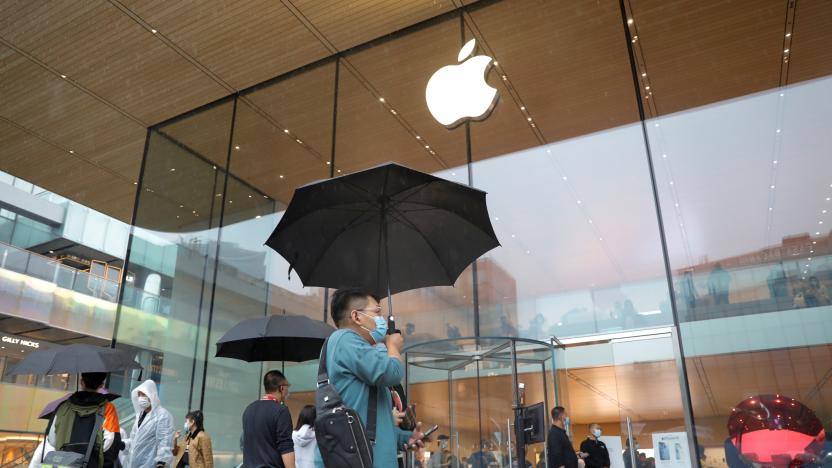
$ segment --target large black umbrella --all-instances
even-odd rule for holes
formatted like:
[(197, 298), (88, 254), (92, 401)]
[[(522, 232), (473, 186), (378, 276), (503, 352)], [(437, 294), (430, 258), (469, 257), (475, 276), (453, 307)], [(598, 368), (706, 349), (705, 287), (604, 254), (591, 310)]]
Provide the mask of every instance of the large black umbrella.
[(487, 211), (485, 192), (392, 163), (344, 176), (310, 184), (297, 189), (288, 208), (266, 244), (285, 257), (305, 285), (335, 288), (360, 287), (379, 297), (428, 286), (453, 285), (464, 269), (484, 253), (499, 245)]
[(267, 317), (245, 320), (232, 327), (216, 344), (217, 348), (216, 356), (238, 359), (249, 362), (268, 361), (286, 361), (301, 362), (318, 358), (324, 341), (335, 329), (324, 322), (313, 320), (304, 316), (286, 315), (275, 315)]
[(76, 374), (90, 372), (110, 372), (142, 368), (134, 359), (133, 354), (123, 350), (84, 344), (72, 344), (64, 346), (57, 346), (44, 350), (33, 352), (8, 373), (11, 375), (23, 375), (27, 374), (42, 375), (61, 374), (65, 373)]
[[(52, 401), (46, 405), (38, 416), (38, 419), (42, 419), (49, 420), (55, 412), (59, 405), (71, 397), (73, 393), (68, 393), (57, 399)], [(97, 391), (106, 396), (108, 401), (113, 401), (121, 397), (119, 394), (111, 393), (106, 388), (102, 388)]]

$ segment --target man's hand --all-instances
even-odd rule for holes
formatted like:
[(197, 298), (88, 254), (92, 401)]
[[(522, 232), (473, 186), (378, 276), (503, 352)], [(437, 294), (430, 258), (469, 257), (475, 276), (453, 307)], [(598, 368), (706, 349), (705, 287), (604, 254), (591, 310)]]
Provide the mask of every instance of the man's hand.
[(421, 430), (421, 422), (417, 422), (416, 426), (409, 440), (404, 446), (405, 450), (417, 449), (425, 446), (423, 440), (424, 434)]
[(402, 422), (404, 419), (406, 413), (404, 412), (400, 412), (395, 408), (392, 409), (392, 414), (395, 426), (399, 426)]
[(401, 333), (395, 333), (393, 334), (385, 335), (384, 341), (388, 351), (388, 356), (401, 359), (401, 350), (404, 345), (404, 339)]

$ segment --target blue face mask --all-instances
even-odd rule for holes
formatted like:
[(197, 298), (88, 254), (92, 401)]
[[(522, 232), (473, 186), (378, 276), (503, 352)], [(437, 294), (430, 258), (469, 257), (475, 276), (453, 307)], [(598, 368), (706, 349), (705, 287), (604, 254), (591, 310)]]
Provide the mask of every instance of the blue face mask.
[(372, 330), (362, 326), (366, 330), (368, 331), (376, 344), (383, 342), (383, 341), (388, 329), (387, 320), (382, 316), (373, 315), (362, 313), (362, 315), (370, 316), (374, 319), (376, 327)]

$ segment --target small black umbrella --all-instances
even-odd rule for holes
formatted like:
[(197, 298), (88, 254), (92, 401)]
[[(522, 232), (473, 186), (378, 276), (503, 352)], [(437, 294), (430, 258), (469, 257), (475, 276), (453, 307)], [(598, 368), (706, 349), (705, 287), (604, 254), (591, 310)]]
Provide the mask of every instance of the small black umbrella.
[(285, 257), (305, 285), (335, 288), (362, 287), (378, 297), (389, 296), (398, 292), (429, 286), (452, 285), (465, 268), (484, 253), (499, 245), (488, 215), (485, 192), (392, 163), (388, 163), (371, 169), (307, 185), (297, 189), (288, 208), (266, 244)]
[(216, 344), (217, 348), (216, 356), (238, 359), (248, 362), (271, 361), (286, 361), (301, 362), (318, 358), (324, 341), (335, 329), (326, 323), (303, 316), (289, 315), (274, 315), (267, 317), (245, 320), (232, 327)]
[(13, 369), (9, 373), (9, 375), (23, 375), (27, 374), (42, 375), (61, 374), (65, 373), (76, 374), (90, 372), (110, 372), (142, 368), (134, 359), (133, 354), (123, 350), (84, 344), (72, 344), (64, 346), (57, 346), (31, 353)]

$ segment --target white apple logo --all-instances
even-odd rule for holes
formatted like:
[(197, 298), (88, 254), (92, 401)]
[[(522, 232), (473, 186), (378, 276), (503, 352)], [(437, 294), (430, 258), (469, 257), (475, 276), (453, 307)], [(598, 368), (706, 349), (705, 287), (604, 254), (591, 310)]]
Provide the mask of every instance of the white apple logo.
[(479, 55), (466, 60), (473, 52), (476, 44), (474, 38), (463, 46), (458, 55), (458, 60), (461, 64), (444, 66), (434, 73), (428, 81), (425, 94), (428, 108), (435, 119), (440, 123), (449, 128), (453, 128), (467, 119), (480, 120), (486, 118), (493, 108), (497, 99), (497, 89), (492, 87), (484, 80), (492, 62), (492, 58), (484, 55)]

